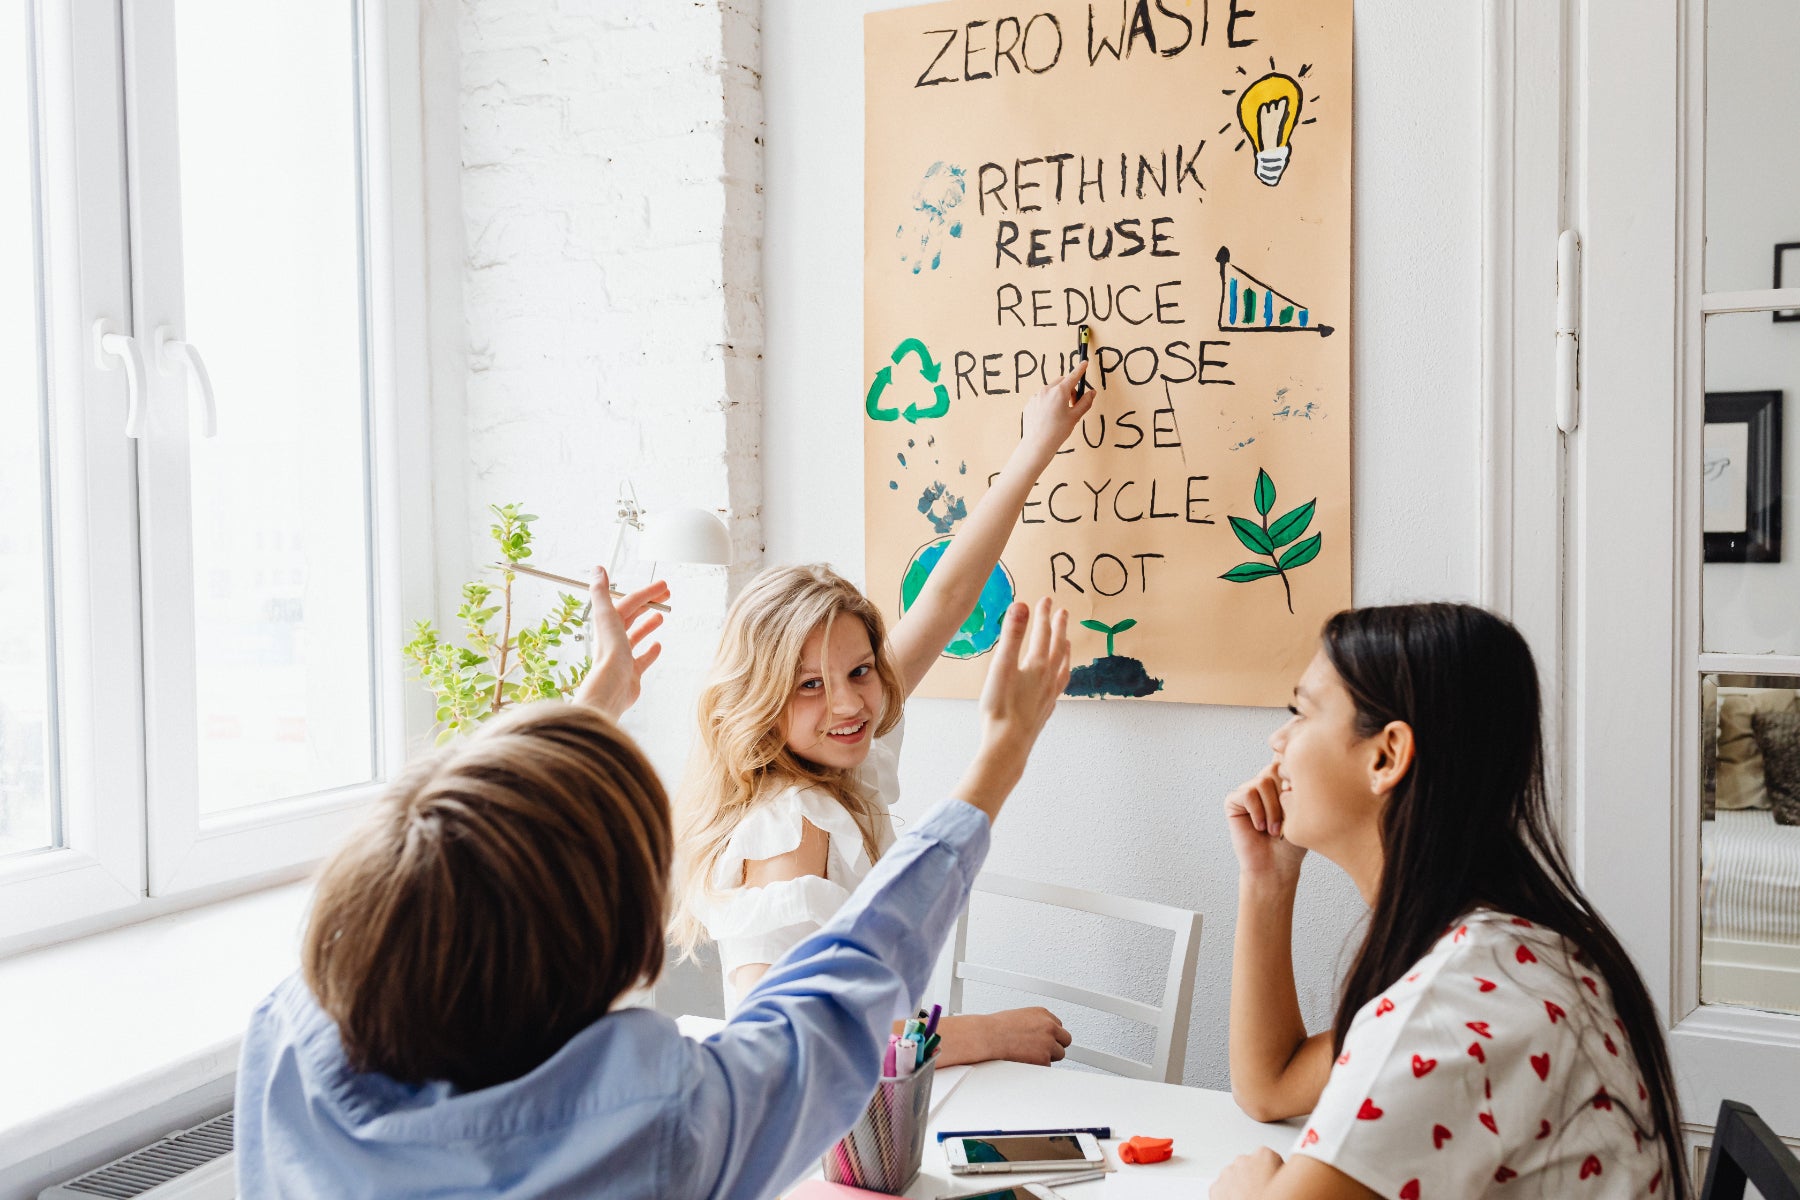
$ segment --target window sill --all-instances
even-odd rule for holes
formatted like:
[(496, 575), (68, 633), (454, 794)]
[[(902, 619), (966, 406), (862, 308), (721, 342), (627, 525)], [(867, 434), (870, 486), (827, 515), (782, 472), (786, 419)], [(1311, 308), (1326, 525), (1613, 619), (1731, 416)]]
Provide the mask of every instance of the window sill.
[(0, 1062), (5, 1064), (6, 1087), (0, 1089), (0, 1176), (27, 1159), (66, 1146), (115, 1122), (234, 1074), (242, 1034), (252, 1008), (297, 965), (300, 932), (311, 893), (310, 883), (292, 883), (0, 960)]

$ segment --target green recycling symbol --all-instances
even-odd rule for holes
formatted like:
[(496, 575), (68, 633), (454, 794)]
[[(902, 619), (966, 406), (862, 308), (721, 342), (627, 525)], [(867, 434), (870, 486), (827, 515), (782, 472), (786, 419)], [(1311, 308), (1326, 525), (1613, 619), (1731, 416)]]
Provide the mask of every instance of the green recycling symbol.
[(884, 366), (878, 370), (867, 394), (865, 407), (868, 418), (878, 421), (894, 421), (903, 415), (908, 422), (943, 417), (949, 412), (950, 400), (946, 386), (938, 382), (942, 364), (935, 362), (926, 346), (919, 339), (908, 337), (892, 351), (891, 362), (896, 366), (915, 353), (920, 360), (919, 373), (928, 382), (934, 384), (935, 404), (924, 410), (910, 403), (903, 413), (896, 407), (882, 407), (881, 397), (892, 381), (893, 371), (891, 366)]

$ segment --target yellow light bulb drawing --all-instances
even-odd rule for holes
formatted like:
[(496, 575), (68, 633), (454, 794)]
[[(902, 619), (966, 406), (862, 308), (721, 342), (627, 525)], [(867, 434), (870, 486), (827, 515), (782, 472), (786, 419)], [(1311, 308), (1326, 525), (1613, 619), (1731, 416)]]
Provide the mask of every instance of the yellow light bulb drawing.
[(1263, 184), (1273, 187), (1278, 184), (1287, 166), (1290, 154), (1289, 140), (1298, 122), (1302, 101), (1302, 93), (1296, 80), (1284, 74), (1272, 73), (1262, 77), (1243, 90), (1238, 101), (1238, 120), (1255, 150), (1255, 175)]

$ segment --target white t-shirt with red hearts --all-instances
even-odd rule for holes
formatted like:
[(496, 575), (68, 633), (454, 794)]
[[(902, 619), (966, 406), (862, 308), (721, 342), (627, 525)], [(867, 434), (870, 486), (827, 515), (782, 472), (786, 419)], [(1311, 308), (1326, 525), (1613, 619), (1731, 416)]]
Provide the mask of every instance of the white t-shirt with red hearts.
[(1409, 972), (1357, 1012), (1322, 1096), (1294, 1150), (1329, 1164), (1383, 1196), (1409, 1200), (1464, 1200), (1475, 1197), (1566, 1197), (1593, 1200), (1666, 1195), (1667, 1163), (1652, 1121), (1644, 1081), (1614, 1007), (1609, 987), (1559, 934), (1505, 914), (1481, 909), (1448, 930)]

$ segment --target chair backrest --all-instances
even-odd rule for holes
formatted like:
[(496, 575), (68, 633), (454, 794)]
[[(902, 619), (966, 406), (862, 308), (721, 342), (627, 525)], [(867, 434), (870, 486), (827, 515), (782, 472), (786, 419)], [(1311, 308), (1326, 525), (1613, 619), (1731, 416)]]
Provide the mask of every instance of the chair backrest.
[(1728, 1099), (1722, 1103), (1716, 1123), (1701, 1200), (1743, 1200), (1747, 1183), (1753, 1184), (1764, 1200), (1800, 1200), (1800, 1162), (1750, 1106)]
[(1014, 989), (1118, 1015), (1156, 1028), (1155, 1049), (1150, 1063), (1142, 1063), (1077, 1044), (1068, 1047), (1068, 1058), (1123, 1076), (1174, 1083), (1182, 1080), (1202, 917), (1197, 912), (1161, 904), (983, 872), (975, 881), (972, 891), (1011, 897), (1167, 929), (1175, 934), (1160, 1007), (1043, 978), (967, 961), (968, 909), (963, 912), (955, 931), (949, 993), (951, 1013), (962, 1011), (962, 985), (965, 980)]

